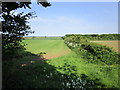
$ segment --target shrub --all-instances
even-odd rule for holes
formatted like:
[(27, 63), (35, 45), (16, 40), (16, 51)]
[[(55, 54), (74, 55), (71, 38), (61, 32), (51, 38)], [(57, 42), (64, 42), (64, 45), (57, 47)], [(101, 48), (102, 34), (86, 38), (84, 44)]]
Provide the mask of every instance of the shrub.
[(100, 63), (110, 65), (114, 64), (118, 64), (119, 60), (118, 58), (120, 57), (120, 54), (117, 54), (114, 50), (113, 52), (112, 48), (105, 46), (100, 45), (93, 43), (89, 42), (87, 39), (82, 37), (83, 36), (77, 35), (66, 35), (63, 39), (65, 40), (65, 44), (71, 49), (73, 50), (79, 55), (87, 61), (91, 63)]
[(86, 57), (86, 59), (91, 61), (89, 62), (95, 63), (102, 62), (108, 65), (117, 64), (118, 64), (118, 60), (120, 59), (118, 59), (120, 55), (113, 51), (112, 50), (112, 49), (106, 46), (99, 45), (92, 43), (88, 43), (86, 44), (82, 44), (81, 46), (83, 50), (78, 52), (84, 52), (82, 54), (85, 59)]

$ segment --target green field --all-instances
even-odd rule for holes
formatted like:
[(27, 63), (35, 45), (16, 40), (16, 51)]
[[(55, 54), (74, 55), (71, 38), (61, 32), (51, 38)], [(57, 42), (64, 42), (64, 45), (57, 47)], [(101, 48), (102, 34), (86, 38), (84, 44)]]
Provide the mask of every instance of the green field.
[[(99, 79), (99, 82), (105, 85), (107, 85), (105, 86), (109, 88), (112, 87), (118, 87), (117, 82), (118, 84), (118, 75), (117, 66), (99, 65), (88, 63), (86, 63), (85, 60), (82, 59), (81, 56), (77, 55), (72, 51), (70, 53), (70, 49), (65, 45), (63, 40), (26, 40), (24, 41), (28, 44), (27, 47), (26, 47), (28, 51), (32, 51), (31, 52), (36, 54), (40, 52), (40, 51), (45, 52), (48, 54), (46, 55), (51, 55), (51, 58), (53, 55), (53, 59), (52, 59), (49, 57), (46, 58), (50, 60), (47, 61), (47, 63), (58, 68), (59, 67), (64, 67), (65, 63), (66, 63), (71, 66), (75, 66), (77, 70), (77, 72), (76, 72), (79, 77), (82, 74), (84, 74), (88, 76), (90, 80), (95, 80)], [(58, 69), (57, 70), (62, 73), (66, 73), (66, 71)], [(56, 56), (59, 58), (54, 58), (54, 56)], [(62, 51), (63, 53), (61, 56)], [(65, 52), (67, 53), (64, 53)], [(61, 55), (58, 55), (59, 54)]]
[(68, 49), (68, 48), (64, 43), (64, 41), (62, 40), (48, 40), (34, 39), (28, 39), (26, 40), (25, 41), (26, 45), (27, 43), (26, 49), (27, 47), (27, 51), (29, 51), (35, 54), (37, 54), (41, 52), (45, 52), (46, 54), (43, 56), (48, 59), (60, 56), (62, 56), (70, 52), (72, 50)]
[[(63, 67), (67, 66), (65, 64), (76, 67), (76, 71), (77, 70), (75, 73), (79, 76), (82, 74), (86, 75), (91, 80), (95, 80), (96, 83), (96, 81), (100, 83), (101, 83), (100, 86), (100, 88), (102, 84), (107, 86), (104, 87), (109, 88), (119, 87), (118, 86), (118, 66), (116, 66), (110, 65), (112, 66), (105, 65), (93, 64), (85, 62), (86, 61), (82, 59), (81, 56), (76, 55), (73, 51), (72, 53), (71, 53), (68, 55), (53, 59), (46, 61), (50, 64), (56, 67)], [(63, 68), (62, 70), (60, 69), (57, 70), (63, 73), (67, 73), (66, 70), (65, 72)], [(74, 70), (71, 72), (74, 73)], [(99, 85), (98, 86), (99, 88)]]
[[(3, 66), (3, 73), (4, 73), (3, 77), (4, 81), (3, 83), (3, 87), (7, 87), (23, 88), (66, 88), (72, 87), (72, 88), (76, 87), (83, 88), (118, 88), (118, 66), (116, 65), (106, 65), (89, 63), (84, 59), (83, 59), (81, 55), (77, 55), (74, 51), (72, 51), (65, 45), (63, 40), (57, 39), (59, 40), (53, 40), (55, 39), (50, 40), (44, 39), (46, 40), (36, 39), (27, 39), (23, 41), (27, 44), (26, 49), (26, 51), (30, 51), (26, 54), (26, 52), (23, 57), (16, 60), (16, 58), (11, 61), (4, 61)], [(40, 58), (37, 54), (41, 53), (39, 52), (46, 52), (45, 56), (43, 53), (44, 58), (48, 59), (46, 60), (44, 60)]]
[(47, 40), (62, 40), (62, 38), (60, 37), (48, 37), (46, 36), (42, 37), (38, 37), (32, 36), (34, 37), (23, 37), (26, 39), (34, 39)]

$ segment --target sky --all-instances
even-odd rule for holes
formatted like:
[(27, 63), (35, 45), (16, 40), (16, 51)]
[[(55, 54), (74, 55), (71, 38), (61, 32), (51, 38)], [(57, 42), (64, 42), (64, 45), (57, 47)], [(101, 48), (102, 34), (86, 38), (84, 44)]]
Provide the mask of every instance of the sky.
[(29, 36), (63, 36), (67, 34), (97, 34), (118, 33), (118, 3), (116, 2), (49, 2), (53, 5), (51, 7), (45, 8), (40, 5), (37, 5), (35, 1), (31, 4), (31, 8), (33, 9), (20, 9), (15, 12), (18, 13), (22, 11), (23, 11), (26, 13), (35, 11), (37, 17), (30, 20), (28, 21), (30, 22), (29, 25), (31, 26), (31, 30), (35, 31), (35, 33), (33, 34), (29, 34)]

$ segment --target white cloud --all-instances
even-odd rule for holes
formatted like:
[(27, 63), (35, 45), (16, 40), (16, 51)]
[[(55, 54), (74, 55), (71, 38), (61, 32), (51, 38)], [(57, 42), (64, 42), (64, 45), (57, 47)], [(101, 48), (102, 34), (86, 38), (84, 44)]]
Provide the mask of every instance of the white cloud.
[(94, 21), (93, 19), (93, 22), (88, 21), (88, 20), (83, 18), (81, 19), (82, 18), (71, 17), (61, 16), (57, 16), (59, 17), (49, 18), (38, 17), (30, 20), (30, 23), (33, 31), (34, 29), (35, 31), (34, 35), (64, 35), (68, 33), (102, 33), (103, 31), (106, 32), (104, 31), (108, 32), (113, 30), (112, 29), (118, 30), (117, 29), (109, 27), (109, 24), (106, 24), (104, 25), (100, 23), (93, 23)]
[(71, 17), (61, 16), (57, 16), (59, 17), (52, 18), (48, 18), (38, 17), (30, 20), (30, 23), (32, 27), (32, 30), (35, 30), (35, 34), (38, 35), (49, 35), (47, 34), (52, 35), (57, 35), (59, 34), (64, 35), (66, 33), (71, 33), (69, 32), (74, 33), (79, 33), (83, 31), (88, 30), (88, 27), (89, 29), (91, 25), (88, 25), (85, 20), (79, 18)]
[(46, 23), (47, 24), (52, 23), (65, 24), (73, 24), (71, 25), (75, 24), (73, 25), (77, 24), (76, 25), (83, 23), (83, 21), (82, 20), (70, 17), (62, 16), (57, 16), (59, 17), (51, 18), (47, 18), (39, 17), (29, 20), (32, 22)]

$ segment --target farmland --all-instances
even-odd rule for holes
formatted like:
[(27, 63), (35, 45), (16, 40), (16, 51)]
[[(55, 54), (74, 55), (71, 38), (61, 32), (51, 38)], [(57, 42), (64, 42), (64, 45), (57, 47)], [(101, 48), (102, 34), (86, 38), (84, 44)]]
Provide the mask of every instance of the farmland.
[(0, 29), (1, 29), (0, 33), (1, 37), (1, 58), (2, 60), (0, 64), (1, 68), (0, 72), (2, 73), (0, 81), (1, 81), (0, 86), (2, 90), (17, 89), (47, 89), (51, 88), (53, 90), (67, 90), (71, 89), (80, 90), (102, 90), (106, 89), (115, 90), (119, 90), (120, 86), (120, 66), (119, 68), (120, 60), (120, 49), (119, 45), (120, 41), (120, 34), (117, 27), (118, 25), (118, 6), (120, 6), (120, 3), (116, 2), (76, 2), (76, 1), (67, 3), (66, 1), (58, 3), (58, 0), (55, 2), (44, 0), (28, 0), (27, 2), (23, 2), (18, 0), (13, 2), (1, 2), (0, 12), (1, 16)]
[[(65, 40), (58, 39), (52, 38), (50, 41), (50, 38), (45, 39), (45, 38), (40, 39), (40, 38), (31, 38), (23, 40), (26, 45), (27, 44), (25, 48), (28, 53), (26, 54), (25, 52), (24, 57), (16, 59), (12, 59), (14, 61), (4, 62), (4, 65), (7, 65), (7, 67), (3, 67), (4, 74), (3, 78), (6, 77), (3, 83), (3, 87), (11, 87), (11, 86), (16, 88), (20, 87), (25, 88), (51, 88), (97, 88), (118, 88), (118, 64), (111, 64), (104, 62), (99, 61), (98, 63), (94, 62), (87, 62), (90, 60), (86, 58), (83, 58), (84, 54), (81, 54), (85, 52), (84, 51), (80, 52), (75, 48), (70, 49), (70, 46), (69, 49), (65, 43), (64, 44)], [(47, 54), (42, 54), (45, 59), (41, 59), (39, 55), (42, 52)], [(87, 57), (87, 54), (84, 56)], [(9, 67), (12, 65), (10, 69)], [(100, 48), (103, 49), (104, 51), (104, 48)], [(91, 46), (94, 47), (94, 46), (95, 45)]]
[[(25, 40), (25, 42), (29, 45), (26, 47), (28, 51), (30, 51), (35, 54), (41, 52), (39, 51), (47, 52), (46, 56), (49, 54), (50, 56), (51, 54), (51, 57), (44, 57), (50, 60), (47, 61), (47, 63), (58, 68), (57, 70), (62, 73), (66, 74), (68, 72), (60, 69), (59, 68), (59, 67), (63, 67), (70, 68), (66, 66), (68, 65), (76, 67), (77, 71), (78, 72), (76, 72), (78, 76), (79, 76), (83, 74), (87, 76), (88, 76), (89, 79), (95, 81), (96, 84), (97, 81), (94, 80), (99, 79), (98, 82), (101, 83), (101, 85), (94, 85), (97, 87), (101, 87), (102, 83), (106, 87), (110, 88), (111, 87), (117, 87), (118, 74), (117, 65), (109, 65), (111, 66), (105, 65), (99, 65), (98, 63), (98, 65), (90, 63), (85, 62), (83, 58), (80, 58), (83, 56), (78, 55), (72, 51), (65, 45), (63, 40), (33, 40), (29, 39), (31, 40)], [(73, 73), (74, 73), (74, 69), (73, 71), (70, 72)], [(34, 48), (29, 48), (32, 47)], [(53, 57), (56, 56), (58, 57)], [(109, 72), (108, 70), (109, 68)], [(112, 74), (113, 73), (115, 74)]]
[(120, 46), (119, 48), (120, 41), (116, 40), (114, 41), (113, 39), (112, 41), (108, 40), (106, 41), (90, 41), (96, 43), (103, 45), (107, 45), (106, 46), (110, 47), (117, 52), (119, 52), (120, 54)]
[(51, 40), (45, 39), (47, 40), (35, 39), (27, 39), (26, 38), (25, 43), (29, 45), (26, 46), (27, 50), (28, 51), (29, 51), (35, 54), (37, 54), (41, 52), (45, 52), (47, 54), (42, 55), (45, 57), (43, 58), (49, 59), (57, 57), (62, 56), (70, 52), (72, 50), (68, 49), (68, 48), (64, 43), (64, 41), (62, 40)]

